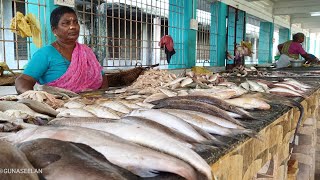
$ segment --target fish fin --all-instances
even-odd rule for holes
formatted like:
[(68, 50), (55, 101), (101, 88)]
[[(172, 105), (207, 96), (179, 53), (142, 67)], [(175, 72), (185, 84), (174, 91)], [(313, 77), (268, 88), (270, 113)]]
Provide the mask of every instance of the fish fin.
[(159, 173), (160, 172), (155, 170), (149, 169), (144, 169), (136, 167), (130, 167), (130, 171), (135, 174), (141, 177), (154, 177), (158, 175)]
[(241, 134), (245, 134), (249, 136), (249, 137), (256, 138), (261, 140), (260, 138), (262, 137), (258, 137), (258, 133), (253, 130), (247, 129), (230, 129), (233, 134), (236, 135)]
[(210, 151), (211, 150), (217, 149), (218, 147), (210, 145), (196, 143), (194, 144), (193, 145), (192, 149), (198, 153), (204, 152), (208, 150)]

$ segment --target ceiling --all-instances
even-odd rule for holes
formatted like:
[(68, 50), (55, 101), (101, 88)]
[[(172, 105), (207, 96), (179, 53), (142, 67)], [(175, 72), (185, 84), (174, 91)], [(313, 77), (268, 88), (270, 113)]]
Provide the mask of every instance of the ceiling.
[[(259, 1), (263, 1), (273, 7), (273, 15), (278, 16), (284, 15), (288, 15), (290, 16), (291, 24), (296, 24), (300, 26), (300, 27), (304, 29), (309, 29), (310, 33), (315, 32), (320, 32), (320, 0), (245, 0), (249, 2)], [(311, 16), (310, 12), (318, 12), (319, 16)]]

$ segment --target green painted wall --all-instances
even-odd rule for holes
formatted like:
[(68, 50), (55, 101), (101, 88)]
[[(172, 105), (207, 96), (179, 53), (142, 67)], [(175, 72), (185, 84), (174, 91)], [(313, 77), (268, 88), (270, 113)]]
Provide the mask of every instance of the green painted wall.
[(260, 25), (259, 39), (258, 52), (258, 63), (261, 64), (268, 63), (272, 62), (272, 57), (273, 47), (272, 43), (274, 30), (274, 24), (270, 22), (261, 22)]
[[(197, 31), (190, 29), (190, 19), (195, 18), (196, 16), (197, 2), (196, 0), (169, 0), (169, 33), (172, 37), (175, 44), (176, 54), (172, 58), (170, 63), (168, 67), (169, 69), (188, 68), (195, 66), (196, 58), (196, 45)], [(192, 6), (192, 1), (194, 3)]]
[[(54, 1), (52, 0), (29, 0), (30, 3), (27, 4), (26, 10), (33, 13), (36, 17), (40, 17), (41, 34), (42, 38), (42, 46), (48, 45), (49, 44), (55, 41), (55, 38), (52, 32), (51, 33), (50, 19), (50, 15), (53, 9), (54, 9), (59, 6), (56, 6), (54, 5)], [(30, 45), (30, 52), (31, 56), (40, 48), (37, 48), (32, 42)], [(40, 4), (44, 4), (47, 6), (38, 6), (38, 2)], [(41, 15), (42, 16), (39, 16), (39, 11)], [(35, 3), (36, 4), (31, 4), (31, 3)]]
[[(209, 58), (216, 58), (216, 64), (214, 65), (221, 66), (225, 66), (226, 48), (226, 35), (227, 37), (226, 30), (226, 22), (227, 10), (228, 6), (225, 4), (220, 2), (216, 2), (211, 5), (211, 31), (216, 31), (218, 33), (213, 33), (211, 32), (210, 39), (212, 39), (210, 46), (216, 46), (216, 49), (217, 53), (209, 56), (211, 57)], [(216, 41), (218, 43), (215, 45)], [(217, 41), (214, 40), (217, 39)]]

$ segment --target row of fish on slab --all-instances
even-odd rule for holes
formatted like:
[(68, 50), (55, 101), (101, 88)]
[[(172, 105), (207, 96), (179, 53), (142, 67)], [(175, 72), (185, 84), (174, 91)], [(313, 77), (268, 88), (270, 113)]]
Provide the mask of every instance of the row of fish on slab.
[[(21, 95), (18, 102), (10, 101), (0, 101), (1, 111), (18, 110), (28, 116), (34, 116), (44, 118), (58, 116), (50, 121), (48, 126), (31, 127), (32, 125), (21, 122), (6, 113), (2, 113), (2, 119), (17, 123), (26, 129), (17, 132), (16, 134), (5, 134), (2, 138), (17, 145), (29, 142), (31, 147), (40, 142), (44, 143), (49, 142), (40, 138), (46, 138), (84, 144), (92, 148), (103, 155), (108, 161), (141, 177), (151, 177), (156, 175), (158, 171), (171, 172), (187, 179), (212, 179), (212, 173), (209, 165), (195, 152), (207, 148), (214, 148), (226, 145), (211, 134), (217, 134), (223, 136), (233, 137), (239, 134), (246, 134), (254, 137), (257, 133), (245, 127), (239, 118), (254, 119), (246, 109), (253, 109), (249, 107), (238, 107), (225, 100), (220, 99), (214, 96), (204, 96), (211, 93), (200, 91), (202, 95), (190, 92), (190, 95), (169, 97), (165, 92), (171, 91), (167, 89), (161, 93), (167, 96), (147, 98), (140, 102), (143, 96), (136, 96), (137, 99), (129, 96), (120, 100), (101, 99), (91, 100), (80, 98), (73, 98), (63, 105), (64, 107), (56, 110), (37, 101), (20, 98), (31, 96)], [(261, 109), (269, 109), (268, 103), (264, 103)], [(49, 98), (41, 97), (43, 101), (56, 101)], [(51, 166), (48, 172), (54, 171), (56, 166)], [(40, 166), (32, 164), (38, 168), (42, 167), (40, 162)], [(226, 82), (224, 86), (231, 85)], [(240, 106), (241, 103), (234, 103)], [(106, 111), (107, 116), (103, 115)], [(108, 115), (112, 113), (113, 117)]]

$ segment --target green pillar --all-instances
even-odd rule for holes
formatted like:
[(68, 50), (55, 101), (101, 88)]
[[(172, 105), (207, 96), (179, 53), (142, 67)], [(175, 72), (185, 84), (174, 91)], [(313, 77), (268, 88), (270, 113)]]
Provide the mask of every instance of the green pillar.
[[(217, 41), (216, 48), (217, 53), (215, 54), (210, 54), (210, 58), (212, 62), (213, 62), (211, 58), (213, 58), (217, 55), (216, 65), (219, 66), (225, 66), (226, 50), (226, 35), (227, 37), (226, 30), (226, 22), (227, 10), (228, 6), (226, 4), (219, 2), (214, 2), (211, 6), (211, 27), (210, 42), (212, 38), (212, 41), (210, 45), (211, 47), (213, 43), (216, 43)], [(215, 42), (215, 38), (218, 40)], [(218, 33), (213, 33), (213, 32), (217, 32)]]
[[(42, 41), (42, 47), (51, 43), (55, 41), (55, 38), (52, 32), (51, 33), (50, 19), (50, 15), (53, 9), (54, 9), (59, 6), (54, 5), (54, 1), (52, 0), (29, 0), (26, 8), (28, 11), (28, 13), (32, 12), (38, 19), (39, 16), (40, 20), (40, 22)], [(32, 42), (30, 45), (30, 53), (31, 57), (39, 48), (37, 48)], [(45, 5), (47, 6), (38, 6), (38, 3), (42, 5), (46, 4)], [(36, 4), (31, 4), (31, 3), (35, 3)]]
[[(188, 68), (195, 66), (196, 58), (196, 46), (197, 30), (190, 29), (190, 21), (192, 18), (196, 18), (197, 0), (170, 0), (169, 3), (169, 33), (172, 37), (175, 45), (176, 54), (172, 58), (170, 63), (168, 67), (169, 69)], [(193, 5), (192, 2), (193, 1)]]
[(290, 39), (290, 35), (289, 30), (288, 28), (280, 28), (279, 31), (279, 44), (283, 43), (289, 40)]
[(272, 44), (274, 29), (274, 24), (270, 22), (261, 22), (260, 25), (259, 39), (258, 54), (258, 63), (261, 64), (268, 63), (272, 62)]
[(306, 52), (309, 52), (310, 48), (310, 37), (306, 37)]

